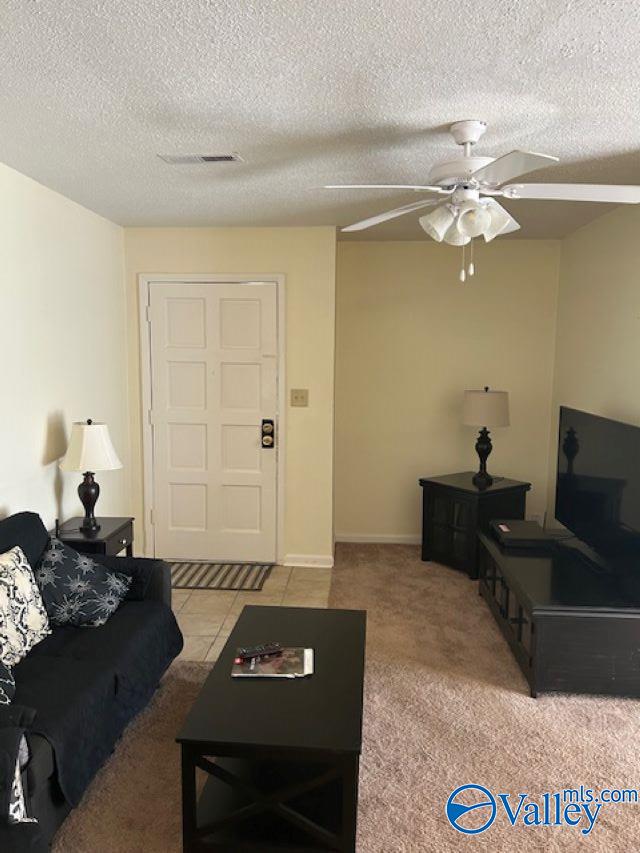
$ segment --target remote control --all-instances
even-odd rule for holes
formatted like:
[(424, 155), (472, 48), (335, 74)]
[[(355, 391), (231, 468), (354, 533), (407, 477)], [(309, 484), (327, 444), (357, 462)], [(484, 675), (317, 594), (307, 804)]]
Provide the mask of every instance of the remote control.
[(244, 661), (254, 658), (260, 658), (278, 655), (282, 653), (283, 648), (280, 643), (272, 642), (248, 647), (242, 647), (237, 649), (236, 657)]

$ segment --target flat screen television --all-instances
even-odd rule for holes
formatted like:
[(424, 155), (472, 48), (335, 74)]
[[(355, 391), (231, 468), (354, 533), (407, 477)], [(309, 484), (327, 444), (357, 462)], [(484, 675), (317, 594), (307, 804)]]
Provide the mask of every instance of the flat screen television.
[(640, 574), (640, 427), (634, 426), (563, 406), (560, 410), (555, 514), (558, 521), (601, 556), (611, 569), (624, 571), (634, 567)]

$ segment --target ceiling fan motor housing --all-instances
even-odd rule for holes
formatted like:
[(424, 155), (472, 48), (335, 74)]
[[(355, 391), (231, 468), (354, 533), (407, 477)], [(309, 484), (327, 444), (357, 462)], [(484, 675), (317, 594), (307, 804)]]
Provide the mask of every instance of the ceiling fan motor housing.
[(462, 205), (472, 203), (478, 203), (480, 200), (480, 193), (479, 189), (458, 187), (450, 197), (451, 202), (455, 205)]
[(430, 171), (428, 180), (431, 184), (435, 184), (441, 186), (453, 186), (470, 182), (472, 173), (481, 168), (493, 162), (494, 158), (489, 157), (471, 156), (469, 157), (461, 157), (454, 160), (438, 163)]

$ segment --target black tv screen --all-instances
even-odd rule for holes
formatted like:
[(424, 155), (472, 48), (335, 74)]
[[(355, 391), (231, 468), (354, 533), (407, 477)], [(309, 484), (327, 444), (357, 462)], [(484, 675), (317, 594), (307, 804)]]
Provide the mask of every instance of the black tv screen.
[(613, 568), (628, 568), (637, 561), (640, 571), (640, 427), (630, 425), (566, 407), (561, 407), (559, 432), (555, 514), (557, 519), (581, 540), (585, 542), (606, 559)]

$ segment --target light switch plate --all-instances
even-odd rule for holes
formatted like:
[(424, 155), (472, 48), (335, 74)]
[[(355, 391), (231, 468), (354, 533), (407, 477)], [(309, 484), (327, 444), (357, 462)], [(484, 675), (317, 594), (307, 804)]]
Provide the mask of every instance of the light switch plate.
[(291, 389), (290, 397), (291, 407), (308, 407), (308, 389)]

